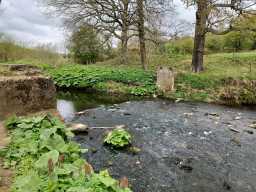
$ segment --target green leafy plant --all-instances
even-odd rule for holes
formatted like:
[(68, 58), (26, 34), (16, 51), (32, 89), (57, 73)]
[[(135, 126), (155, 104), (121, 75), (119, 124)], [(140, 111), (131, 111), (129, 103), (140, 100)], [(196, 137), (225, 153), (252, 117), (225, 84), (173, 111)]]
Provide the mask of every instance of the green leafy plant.
[(5, 122), (6, 127), (10, 130), (11, 138), (11, 142), (7, 148), (1, 151), (1, 156), (3, 156), (5, 160), (4, 164), (6, 168), (12, 168), (15, 172), (14, 182), (12, 188), (12, 192), (63, 192), (131, 192), (130, 188), (121, 188), (118, 181), (112, 178), (107, 171), (88, 174), (85, 170), (86, 161), (80, 157), (81, 153), (87, 152), (78, 145), (69, 139), (73, 136), (68, 130), (63, 123), (56, 118), (46, 115), (47, 116), (32, 117), (26, 118), (12, 117)]
[(131, 144), (132, 137), (125, 129), (121, 128), (117, 128), (107, 134), (106, 138), (104, 139), (104, 143), (111, 145), (115, 147), (120, 148), (124, 147), (130, 144)]
[[(106, 89), (106, 83), (110, 82), (117, 83), (121, 86), (121, 85), (126, 88), (122, 89), (127, 91), (125, 93), (138, 96), (151, 95), (156, 91), (155, 80), (156, 78), (153, 72), (146, 72), (142, 70), (138, 69), (117, 68), (111, 67), (96, 66), (90, 65), (86, 66), (80, 65), (64, 65), (66, 66), (61, 66), (57, 68), (49, 68), (45, 70), (53, 79), (56, 85), (61, 88), (92, 88), (101, 91)], [(111, 87), (107, 87), (107, 89), (111, 89)], [(110, 92), (113, 90), (105, 90)], [(126, 87), (129, 87), (128, 90)]]

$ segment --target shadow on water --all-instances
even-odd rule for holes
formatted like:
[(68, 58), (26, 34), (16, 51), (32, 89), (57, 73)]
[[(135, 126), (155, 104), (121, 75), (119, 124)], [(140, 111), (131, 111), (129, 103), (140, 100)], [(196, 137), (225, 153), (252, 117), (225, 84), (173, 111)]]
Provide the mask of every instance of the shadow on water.
[[(91, 129), (88, 134), (78, 135), (73, 139), (78, 142), (85, 148), (89, 149), (89, 152), (83, 156), (92, 164), (96, 171), (104, 169), (108, 169), (113, 176), (117, 178), (127, 176), (132, 186), (133, 192), (224, 192), (228, 191), (237, 192), (256, 192), (256, 167), (255, 163), (256, 159), (256, 141), (255, 130), (248, 127), (249, 124), (256, 120), (256, 110), (241, 109), (198, 103), (175, 103), (162, 100), (146, 101), (137, 101), (121, 102), (127, 100), (123, 98), (116, 100), (101, 99), (103, 96), (79, 93), (73, 93), (69, 95), (61, 93), (59, 96), (59, 102), (67, 102), (73, 106), (71, 110), (67, 108), (65, 110), (76, 111), (88, 109), (86, 115), (74, 115), (71, 121), (87, 124), (91, 127), (109, 127), (122, 124), (126, 125), (128, 130), (133, 136), (133, 145), (140, 148), (141, 152), (135, 155), (130, 153), (126, 150), (123, 151), (113, 150), (103, 145), (103, 139), (107, 131), (103, 129)], [(233, 129), (239, 132), (231, 131)]]

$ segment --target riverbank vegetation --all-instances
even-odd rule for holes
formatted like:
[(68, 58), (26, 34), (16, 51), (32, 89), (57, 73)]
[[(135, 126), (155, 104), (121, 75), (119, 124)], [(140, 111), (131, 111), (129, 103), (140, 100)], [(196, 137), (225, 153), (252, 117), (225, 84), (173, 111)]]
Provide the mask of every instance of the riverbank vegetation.
[[(129, 63), (125, 65), (120, 65), (118, 58), (111, 59), (106, 61), (88, 65), (73, 64), (68, 60), (63, 58), (64, 62), (57, 64), (53, 64), (48, 60), (30, 60), (25, 57), (12, 61), (12, 63), (23, 63), (35, 65), (41, 67), (47, 75), (51, 76), (58, 88), (87, 89), (92, 89), (101, 92), (106, 92), (110, 94), (132, 95), (141, 96), (147, 96), (151, 97), (157, 95), (176, 100), (199, 101), (212, 102), (232, 105), (249, 104), (255, 104), (255, 83), (252, 83), (256, 76), (256, 55), (255, 51), (245, 51), (233, 53), (214, 53), (205, 55), (205, 71), (198, 74), (190, 72), (191, 55), (187, 54), (178, 54), (174, 55), (167, 50), (163, 53), (155, 52), (150, 55), (149, 62), (149, 70), (145, 71), (141, 69), (139, 59), (136, 53), (130, 52)], [(163, 94), (157, 90), (156, 83), (156, 71), (158, 67), (164, 65), (173, 68), (176, 74), (175, 87), (175, 91)], [(0, 66), (0, 73), (5, 76), (11, 73), (4, 68)]]
[[(122, 65), (117, 65), (114, 60), (103, 63), (102, 62), (92, 65), (62, 65), (56, 68), (48, 65), (44, 65), (45, 70), (54, 80), (57, 86), (61, 88), (91, 88), (100, 91), (118, 94), (127, 94), (143, 96), (147, 96), (160, 95), (168, 98), (175, 99), (212, 102), (227, 104), (251, 104), (255, 103), (255, 92), (253, 80), (256, 76), (255, 66), (256, 64), (255, 57), (256, 53), (253, 51), (250, 52), (232, 53), (224, 53), (210, 54), (205, 57), (205, 65), (206, 71), (199, 74), (190, 72), (190, 55), (181, 56), (178, 58), (165, 58), (166, 65), (175, 69), (176, 73), (175, 91), (164, 94), (158, 91), (155, 84), (156, 80), (156, 70), (159, 65), (153, 62), (149, 65), (151, 70), (145, 71), (141, 70), (137, 58), (133, 58), (134, 62), (129, 67)], [(227, 102), (229, 94), (233, 96), (232, 102)], [(160, 55), (154, 55), (154, 61), (157, 58), (162, 59)]]
[(12, 192), (36, 192), (40, 191), (49, 192), (63, 191), (70, 192), (80, 192), (84, 191), (93, 192), (132, 192), (129, 188), (119, 186), (119, 182), (111, 177), (106, 170), (99, 173), (94, 173), (93, 168), (85, 160), (80, 157), (86, 150), (81, 148), (79, 145), (71, 141), (72, 134), (59, 120), (48, 115), (43, 116), (20, 118), (14, 117), (7, 120), (5, 124), (8, 129), (9, 129), (11, 137), (11, 142), (7, 148), (1, 151), (1, 156), (5, 158), (4, 168), (11, 168), (14, 172), (14, 180), (12, 188)]

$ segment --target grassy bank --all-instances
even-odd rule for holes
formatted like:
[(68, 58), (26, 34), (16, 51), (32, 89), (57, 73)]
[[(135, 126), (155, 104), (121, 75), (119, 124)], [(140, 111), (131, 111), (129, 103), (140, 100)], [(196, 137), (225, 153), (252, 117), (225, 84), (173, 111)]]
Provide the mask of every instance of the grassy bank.
[(99, 91), (104, 91), (109, 93), (126, 94), (145, 96), (160, 95), (172, 99), (180, 99), (190, 101), (197, 101), (212, 102), (232, 105), (249, 104), (256, 104), (256, 87), (252, 80), (256, 78), (256, 72), (255, 68), (256, 64), (256, 52), (247, 52), (234, 55), (231, 53), (209, 55), (205, 57), (205, 71), (199, 74), (190, 73), (190, 61), (189, 56), (178, 58), (175, 61), (167, 63), (166, 65), (174, 68), (177, 73), (176, 80), (176, 88), (175, 92), (163, 94), (157, 90), (155, 85), (156, 77), (155, 72), (158, 65), (150, 65), (150, 70), (147, 72), (142, 71), (138, 65), (122, 66), (118, 66), (114, 63), (99, 63), (95, 65), (81, 66), (83, 65), (63, 65), (56, 68), (49, 67), (45, 67), (46, 72), (52, 76), (57, 86), (64, 88), (68, 87), (77, 88), (92, 88)]
[(81, 149), (79, 145), (71, 141), (72, 134), (67, 129), (61, 121), (48, 115), (47, 116), (43, 116), (20, 118), (12, 118), (6, 121), (6, 127), (10, 130), (11, 142), (7, 148), (1, 151), (1, 154), (5, 159), (4, 167), (13, 169), (14, 173), (14, 180), (11, 191), (14, 192), (65, 192), (131, 192), (130, 188), (120, 187), (119, 182), (110, 177), (107, 170), (99, 173), (94, 173), (92, 167), (84, 160), (79, 156), (87, 150)]
[[(253, 80), (256, 79), (256, 52), (243, 52), (239, 53), (226, 53), (210, 54), (205, 56), (205, 71), (199, 74), (191, 73), (191, 55), (178, 55), (174, 57), (170, 57), (167, 55), (149, 55), (149, 63), (150, 69), (147, 73), (140, 69), (139, 60), (135, 54), (131, 56), (126, 66), (120, 66), (118, 60), (114, 59), (105, 62), (92, 65), (64, 64), (60, 65), (51, 65), (48, 63), (31, 63), (27, 61), (16, 61), (16, 63), (27, 63), (37, 65), (43, 68), (46, 73), (52, 77), (58, 87), (63, 88), (91, 88), (99, 91), (117, 94), (124, 94), (140, 96), (147, 96), (160, 95), (172, 99), (178, 99), (190, 101), (196, 101), (213, 102), (233, 105), (246, 104), (256, 104), (256, 87)], [(175, 92), (163, 94), (157, 90), (155, 85), (156, 79), (156, 68), (161, 65), (172, 67), (176, 72)]]

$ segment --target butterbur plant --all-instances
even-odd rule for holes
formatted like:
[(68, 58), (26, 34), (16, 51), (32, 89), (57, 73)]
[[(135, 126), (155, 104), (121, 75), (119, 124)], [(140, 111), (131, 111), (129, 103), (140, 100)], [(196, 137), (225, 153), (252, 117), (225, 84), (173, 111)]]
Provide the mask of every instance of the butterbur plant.
[[(72, 142), (70, 138), (73, 136), (70, 132), (60, 120), (49, 115), (44, 116), (32, 117), (14, 117), (5, 121), (5, 126), (10, 130), (11, 142), (7, 148), (3, 151), (0, 151), (0, 155), (4, 157), (5, 168), (12, 168), (14, 173), (13, 183), (11, 189), (12, 192), (104, 192), (132, 192), (127, 186), (120, 186), (118, 181), (112, 178), (106, 170), (98, 173), (94, 172), (92, 167), (85, 160), (81, 158), (81, 154), (87, 151), (87, 150), (81, 148), (79, 144)], [(85, 166), (89, 167), (88, 171), (85, 170)]]
[(118, 148), (122, 148), (127, 146), (131, 144), (132, 138), (131, 134), (124, 129), (122, 128), (117, 128), (108, 133), (104, 140), (104, 143), (112, 146)]

